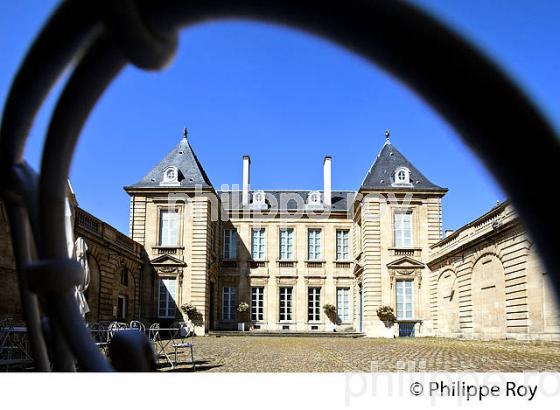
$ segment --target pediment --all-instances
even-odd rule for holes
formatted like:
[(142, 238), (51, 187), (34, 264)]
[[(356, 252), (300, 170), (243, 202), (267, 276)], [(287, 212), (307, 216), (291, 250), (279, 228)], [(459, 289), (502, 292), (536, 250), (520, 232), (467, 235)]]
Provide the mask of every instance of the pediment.
[(182, 260), (177, 258), (171, 255), (162, 255), (157, 257), (157, 258), (151, 260), (152, 265), (171, 265), (175, 266), (180, 265), (180, 266), (184, 266), (187, 264)]
[(424, 266), (426, 265), (419, 261), (414, 259), (407, 256), (405, 256), (401, 258), (391, 262), (386, 265), (390, 269), (420, 269), (426, 267)]

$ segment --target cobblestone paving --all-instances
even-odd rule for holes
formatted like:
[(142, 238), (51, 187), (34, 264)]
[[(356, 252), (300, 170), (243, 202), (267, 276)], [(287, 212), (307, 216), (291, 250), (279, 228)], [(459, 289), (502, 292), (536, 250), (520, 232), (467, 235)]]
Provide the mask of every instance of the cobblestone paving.
[[(509, 372), (532, 371), (560, 371), (560, 342), (479, 341), (432, 338), (382, 339), (358, 338), (267, 337), (224, 336), (220, 337), (208, 336), (193, 338), (197, 371), (224, 372), (302, 372), (395, 371), (434, 371), (439, 372), (476, 371), (485, 372), (494, 371)], [(180, 363), (176, 371), (190, 371), (190, 363), (185, 354), (180, 354), (179, 359)], [(166, 372), (170, 367), (162, 365), (161, 370)]]

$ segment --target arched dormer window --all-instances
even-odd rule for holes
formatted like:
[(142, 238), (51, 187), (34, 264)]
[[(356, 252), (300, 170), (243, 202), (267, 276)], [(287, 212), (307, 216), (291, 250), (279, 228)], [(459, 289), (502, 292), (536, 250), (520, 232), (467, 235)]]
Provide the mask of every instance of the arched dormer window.
[(169, 166), (171, 167), (168, 167), (164, 170), (161, 184), (164, 185), (179, 185), (179, 173), (177, 167), (173, 166)]
[(321, 204), (321, 196), (319, 192), (315, 191), (314, 191), (310, 193), (308, 199), (308, 205), (317, 205)]
[(264, 191), (256, 191), (252, 193), (252, 202), (249, 206), (253, 209), (267, 209), (268, 206), (266, 202), (266, 195)]
[(317, 191), (311, 191), (308, 195), (307, 200), (306, 209), (311, 210), (319, 210), (323, 209), (322, 195), (321, 192)]
[(395, 170), (394, 177), (394, 184), (397, 185), (410, 185), (410, 172), (408, 168), (404, 167), (400, 167)]

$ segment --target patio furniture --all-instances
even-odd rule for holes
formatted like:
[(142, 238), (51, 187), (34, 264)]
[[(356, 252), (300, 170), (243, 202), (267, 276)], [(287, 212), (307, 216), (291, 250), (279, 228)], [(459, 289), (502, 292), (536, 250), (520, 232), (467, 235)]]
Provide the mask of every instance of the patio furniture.
[(105, 352), (110, 338), (109, 333), (108, 324), (103, 322), (95, 323), (88, 324), (88, 328), (97, 346), (100, 347)]
[(33, 363), (33, 359), (30, 352), (29, 341), (27, 335), (27, 328), (22, 326), (14, 326), (12, 321), (9, 318), (0, 322), (0, 368), (8, 370), (14, 367), (20, 367), (24, 368)]
[[(161, 328), (159, 323), (154, 323), (149, 327), (148, 335), (152, 345), (156, 359), (163, 358), (168, 362), (173, 369), (176, 367), (178, 350), (182, 348), (189, 348), (189, 345), (181, 346), (185, 341), (186, 337), (191, 333), (184, 329), (189, 329), (185, 326), (179, 326), (167, 328)], [(174, 349), (174, 355), (171, 355), (171, 349)], [(176, 342), (177, 338), (181, 341)], [(176, 344), (178, 348), (174, 348)], [(191, 350), (191, 358), (193, 356)]]
[(139, 321), (131, 321), (129, 325), (130, 328), (132, 329), (136, 329), (144, 333), (146, 329), (146, 328), (145, 324)]
[(194, 327), (191, 322), (184, 322), (182, 326), (180, 326), (179, 331), (179, 335), (182, 341), (179, 343), (175, 343), (172, 345), (174, 349), (174, 357), (175, 361), (174, 362), (176, 367), (178, 360), (178, 351), (180, 350), (189, 348), (191, 355), (191, 360), (193, 371), (196, 371), (196, 364), (194, 359), (193, 346), (193, 342), (184, 342), (183, 340), (193, 336), (194, 334)]

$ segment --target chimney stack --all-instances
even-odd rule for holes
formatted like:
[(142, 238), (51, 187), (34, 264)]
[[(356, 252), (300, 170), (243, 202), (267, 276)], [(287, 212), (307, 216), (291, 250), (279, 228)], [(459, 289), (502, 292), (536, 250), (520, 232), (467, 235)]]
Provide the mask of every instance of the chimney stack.
[(243, 188), (242, 195), (242, 204), (243, 208), (248, 208), (249, 204), (249, 200), (250, 178), (250, 157), (247, 155), (243, 155), (243, 181), (242, 190)]
[(324, 194), (323, 202), (324, 206), (329, 207), (331, 206), (332, 187), (331, 180), (331, 171), (332, 157), (328, 156), (325, 156), (324, 161), (324, 191), (323, 196)]

